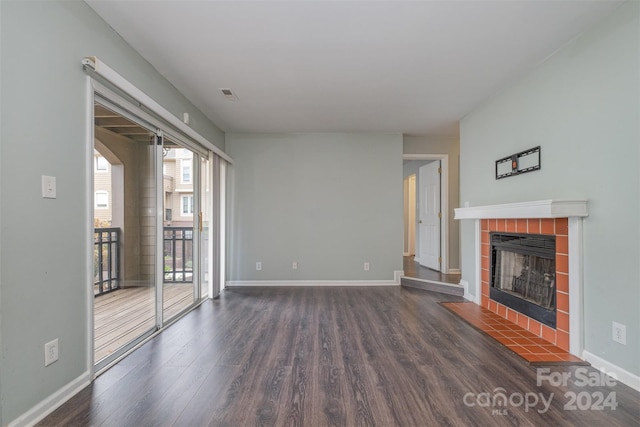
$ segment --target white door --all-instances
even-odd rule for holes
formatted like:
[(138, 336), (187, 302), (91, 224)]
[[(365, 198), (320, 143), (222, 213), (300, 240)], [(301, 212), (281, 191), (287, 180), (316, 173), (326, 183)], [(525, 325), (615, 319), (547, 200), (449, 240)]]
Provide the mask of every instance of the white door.
[(440, 161), (434, 161), (419, 168), (419, 210), (418, 214), (419, 218), (418, 224), (419, 232), (419, 263), (424, 266), (435, 270), (440, 271), (440, 237), (441, 233), (440, 188)]

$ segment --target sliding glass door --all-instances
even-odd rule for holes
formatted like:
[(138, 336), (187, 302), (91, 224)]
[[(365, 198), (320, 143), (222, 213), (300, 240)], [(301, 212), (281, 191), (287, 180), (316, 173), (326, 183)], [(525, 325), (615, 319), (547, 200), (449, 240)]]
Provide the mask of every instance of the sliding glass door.
[(108, 90), (102, 88), (94, 93), (93, 198), (94, 245), (93, 316), (94, 333), (93, 348), (95, 370), (100, 371), (155, 332), (192, 308), (210, 294), (215, 265), (212, 261), (213, 232), (217, 225), (213, 220), (215, 211), (213, 198), (219, 193), (214, 192), (210, 153)]
[(162, 299), (163, 321), (168, 321), (193, 305), (198, 296), (199, 277), (197, 273), (200, 267), (198, 262), (199, 218), (199, 185), (197, 185), (197, 155), (169, 137), (163, 137), (163, 200), (164, 204), (163, 235), (163, 286)]
[(156, 330), (157, 266), (157, 251), (156, 236), (158, 232), (156, 217), (157, 201), (155, 184), (157, 168), (156, 157), (158, 138), (155, 128), (105, 100), (97, 100), (94, 105), (93, 204), (94, 236), (93, 256), (94, 262), (94, 359), (98, 367), (104, 366)]

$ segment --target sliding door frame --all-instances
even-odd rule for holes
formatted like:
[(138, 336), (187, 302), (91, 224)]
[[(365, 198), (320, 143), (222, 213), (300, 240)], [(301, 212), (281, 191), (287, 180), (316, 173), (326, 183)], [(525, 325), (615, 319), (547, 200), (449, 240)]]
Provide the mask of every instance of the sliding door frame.
[[(87, 203), (88, 208), (86, 229), (88, 236), (93, 236), (93, 181), (94, 117), (94, 103), (104, 101), (107, 107), (135, 122), (141, 123), (151, 129), (155, 129), (156, 139), (155, 155), (156, 215), (156, 305), (156, 327), (125, 346), (123, 352), (116, 358), (98, 366), (95, 361), (94, 310), (94, 292), (87, 292), (88, 341), (87, 350), (88, 371), (92, 380), (98, 375), (120, 360), (182, 316), (195, 308), (204, 301), (201, 294), (201, 237), (199, 220), (195, 215), (202, 211), (201, 159), (209, 160), (211, 187), (213, 192), (211, 214), (214, 220), (209, 228), (209, 260), (208, 299), (217, 297), (224, 284), (224, 250), (225, 244), (224, 215), (225, 200), (220, 200), (225, 194), (223, 171), (231, 159), (200, 145), (173, 128), (170, 124), (158, 119), (140, 108), (124, 97), (89, 75), (87, 79), (87, 143), (86, 147)], [(194, 220), (193, 235), (194, 280), (193, 299), (191, 304), (167, 322), (163, 317), (163, 299), (164, 259), (162, 251), (164, 234), (163, 175), (158, 169), (162, 167), (162, 139), (165, 135), (193, 152), (194, 190)], [(87, 284), (92, 283), (93, 260), (92, 253), (93, 246), (92, 239), (87, 240)], [(125, 92), (116, 86), (116, 91)]]

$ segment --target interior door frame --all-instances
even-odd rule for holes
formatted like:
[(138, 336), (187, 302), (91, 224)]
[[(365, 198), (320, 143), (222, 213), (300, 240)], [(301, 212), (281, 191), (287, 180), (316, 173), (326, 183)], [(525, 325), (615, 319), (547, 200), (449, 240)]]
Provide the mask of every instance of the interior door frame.
[[(403, 160), (423, 160), (427, 161), (440, 160), (441, 168), (440, 190), (441, 194), (441, 207), (442, 217), (440, 220), (441, 229), (440, 250), (442, 260), (441, 267), (441, 271), (444, 275), (449, 273), (448, 238), (449, 240), (449, 201), (448, 154), (403, 154)], [(416, 186), (419, 187), (419, 180), (416, 178)]]

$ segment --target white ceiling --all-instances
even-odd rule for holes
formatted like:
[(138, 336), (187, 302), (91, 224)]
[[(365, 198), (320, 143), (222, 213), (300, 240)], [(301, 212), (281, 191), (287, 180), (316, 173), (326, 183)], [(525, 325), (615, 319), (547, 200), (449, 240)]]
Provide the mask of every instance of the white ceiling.
[[(88, 4), (135, 49), (215, 123), (225, 131), (264, 132), (363, 131), (454, 136), (458, 134), (458, 120), (498, 91), (507, 87), (563, 45), (600, 20), (619, 5), (619, 1), (376, 1), (191, 1), (187, 0), (139, 1), (87, 0)], [(218, 88), (231, 88), (240, 99), (235, 102), (226, 100)]]

